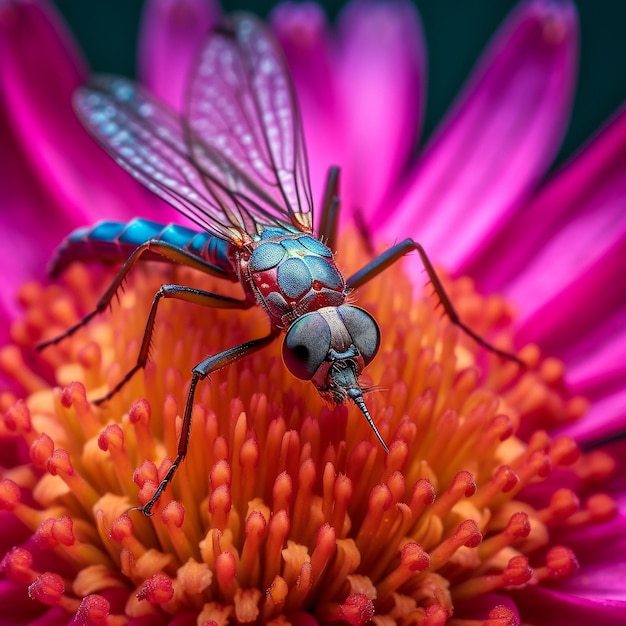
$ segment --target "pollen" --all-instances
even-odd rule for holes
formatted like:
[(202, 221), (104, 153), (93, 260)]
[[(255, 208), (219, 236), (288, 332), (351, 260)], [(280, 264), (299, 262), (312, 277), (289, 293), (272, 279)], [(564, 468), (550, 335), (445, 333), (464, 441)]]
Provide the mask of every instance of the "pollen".
[[(168, 300), (160, 305), (148, 364), (105, 404), (94, 404), (134, 366), (153, 295), (162, 283), (184, 284), (232, 296), (239, 288), (186, 270), (149, 263), (135, 271), (111, 309), (36, 357), (34, 345), (61, 333), (89, 312), (113, 276), (107, 271), (75, 265), (54, 285), (26, 284), (20, 296), (25, 315), (11, 327), (13, 343), (0, 352), (0, 368), (15, 385), (0, 395), (0, 433), (11, 449), (0, 475), (0, 508), (23, 528), (10, 552), (0, 556), (2, 576), (28, 593), (29, 614), (60, 610), (81, 623), (124, 624), (131, 620), (160, 623), (232, 624), (398, 623), (441, 624), (519, 624), (514, 591), (571, 576), (578, 567), (575, 553), (559, 542), (560, 530), (603, 522), (615, 515), (615, 503), (597, 488), (614, 470), (611, 460), (599, 453), (583, 455), (571, 439), (551, 436), (552, 429), (580, 418), (586, 402), (567, 396), (562, 365), (529, 344), (515, 352), (526, 368), (484, 350), (442, 316), (436, 296), (414, 288), (407, 276), (419, 272), (412, 258), (351, 294), (351, 301), (370, 312), (381, 326), (381, 351), (362, 375), (368, 408), (390, 451), (386, 454), (356, 406), (327, 406), (311, 384), (293, 378), (282, 362), (280, 341), (200, 382), (196, 396), (187, 455), (148, 519), (141, 512), (175, 459), (192, 367), (206, 357), (268, 333), (262, 309), (235, 313)], [(470, 279), (445, 280), (446, 289), (465, 324), (499, 348), (512, 352), (513, 310), (502, 297), (478, 295)], [(356, 259), (368, 259), (356, 237), (344, 238), (337, 261), (349, 275)], [(480, 617), (471, 609), (481, 598), (493, 602)], [(493, 600), (508, 597), (506, 607)]]

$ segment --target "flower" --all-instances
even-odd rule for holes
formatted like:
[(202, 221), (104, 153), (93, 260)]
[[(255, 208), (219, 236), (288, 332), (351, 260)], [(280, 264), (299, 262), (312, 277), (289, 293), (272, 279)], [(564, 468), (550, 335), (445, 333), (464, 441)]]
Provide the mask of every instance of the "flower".
[[(367, 399), (392, 452), (385, 456), (357, 411), (324, 407), (313, 388), (288, 376), (275, 346), (216, 374), (199, 394), (188, 457), (150, 521), (128, 508), (149, 498), (176, 445), (178, 407), (184, 400), (185, 371), (209, 348), (234, 345), (263, 328), (258, 310), (236, 319), (230, 313), (183, 308), (161, 315), (151, 365), (99, 411), (85, 399), (106, 391), (133, 362), (149, 299), (162, 281), (197, 281), (188, 270), (152, 268), (136, 275), (110, 317), (100, 317), (35, 364), (31, 347), (44, 335), (63, 330), (91, 307), (111, 274), (75, 266), (59, 284), (22, 286), (19, 299), (27, 314), (12, 323), (12, 344), (0, 352), (0, 362), (11, 382), (29, 393), (25, 402), (8, 390), (0, 396), (6, 450), (0, 496), (5, 543), (1, 592), (16, 608), (7, 620), (83, 621), (206, 622), (288, 620), (294, 623), (383, 620), (466, 623), (622, 623), (625, 609), (614, 569), (622, 563), (623, 483), (608, 480), (622, 460), (622, 443), (581, 456), (569, 433), (587, 445), (624, 428), (619, 352), (623, 339), (624, 294), (605, 289), (621, 269), (623, 174), (624, 116), (618, 118), (548, 185), (529, 198), (554, 149), (571, 96), (576, 17), (568, 3), (527, 2), (518, 9), (491, 48), (459, 105), (415, 166), (400, 175), (409, 147), (404, 128), (416, 128), (412, 87), (424, 63), (415, 13), (403, 3), (348, 6), (337, 50), (316, 5), (278, 8), (272, 20), (291, 62), (305, 113), (315, 182), (333, 149), (343, 167), (346, 209), (362, 211), (361, 237), (344, 231), (337, 260), (349, 271), (368, 254), (361, 239), (412, 233), (422, 218), (426, 248), (459, 274), (469, 269), (479, 282), (506, 295), (520, 311), (516, 342), (537, 341), (563, 360), (542, 359), (533, 345), (520, 351), (530, 367), (524, 372), (485, 354), (433, 312), (433, 300), (411, 294), (412, 262), (359, 290), (358, 298), (380, 321), (385, 341), (366, 375), (382, 388)], [(134, 185), (91, 145), (69, 112), (69, 94), (85, 75), (62, 26), (46, 4), (15, 1), (0, 6), (0, 67), (6, 123), (0, 147), (14, 155), (7, 199), (16, 203), (6, 227), (18, 229), (34, 207), (68, 207), (58, 222), (70, 227), (84, 219), (97, 201), (107, 217), (124, 216), (126, 202), (138, 214), (165, 219), (167, 209)], [(143, 72), (146, 83), (179, 107), (181, 78), (201, 29), (187, 27), (211, 21), (214, 10), (202, 2), (156, 2), (149, 5), (142, 46), (144, 65), (155, 42), (184, 41), (169, 58), (172, 80), (162, 71)], [(467, 279), (447, 283), (454, 303), (470, 326), (498, 341), (511, 343), (510, 307), (502, 297), (481, 298)], [(389, 93), (378, 85), (390, 81), (395, 113), (379, 139), (356, 111), (364, 93)], [(570, 252), (560, 273), (544, 277), (546, 263)], [(474, 230), (442, 231), (440, 219), (459, 221)], [(586, 256), (590, 227), (602, 243), (593, 257)], [(32, 67), (26, 52), (35, 40), (43, 51)], [(53, 244), (42, 232), (33, 263)], [(15, 263), (16, 281), (35, 271)], [(554, 97), (517, 101), (531, 90)], [(586, 406), (581, 391), (592, 401), (588, 417), (578, 419)], [(573, 573), (579, 560), (583, 574), (549, 584)], [(521, 120), (524, 140), (511, 141)], [(523, 266), (532, 249), (538, 261)], [(51, 390), (52, 377), (65, 388)]]
[[(32, 531), (31, 542), (7, 552), (2, 565), (9, 582), (24, 585), (38, 602), (95, 622), (100, 615), (167, 621), (177, 616), (200, 622), (288, 620), (295, 623), (342, 621), (361, 625), (374, 616), (437, 624), (453, 615), (516, 620), (516, 608), (500, 590), (559, 579), (578, 568), (571, 549), (552, 542), (553, 529), (586, 527), (614, 516), (611, 498), (594, 493), (582, 506), (567, 481), (578, 481), (578, 492), (606, 478), (614, 467), (610, 457), (596, 454), (582, 459), (573, 440), (536, 431), (527, 445), (512, 434), (538, 410), (545, 412), (546, 420), (575, 418), (581, 404), (563, 399), (559, 364), (548, 360), (520, 376), (514, 363), (501, 364), (493, 357), (482, 380), (476, 364), (482, 352), (472, 341), (465, 342), (435, 310), (433, 298), (413, 300), (407, 275), (397, 266), (384, 281), (361, 288), (359, 300), (380, 321), (386, 344), (367, 374), (384, 389), (367, 400), (392, 451), (387, 457), (355, 407), (326, 408), (312, 385), (294, 380), (282, 363), (278, 344), (212, 376), (211, 383), (203, 386), (195, 412), (188, 457), (150, 520), (128, 509), (138, 501), (145, 505), (171, 463), (166, 451), (175, 449), (185, 391), (185, 365), (198, 361), (206, 346), (232, 346), (263, 332), (264, 320), (257, 310), (236, 318), (227, 311), (216, 311), (207, 327), (205, 310), (180, 306), (162, 316), (154, 341), (155, 351), (145, 377), (136, 377), (99, 412), (88, 402), (86, 394), (98, 396), (134, 362), (138, 338), (152, 295), (162, 282), (200, 283), (191, 270), (147, 271), (135, 276), (108, 319), (103, 316), (48, 354), (63, 389), (42, 388), (7, 409), (4, 432), (28, 444), (30, 462), (7, 471), (0, 485), (0, 505)], [(22, 298), (32, 302), (26, 340), (57, 333), (88, 309), (110, 279), (107, 273), (89, 290), (88, 268), (77, 266), (68, 270), (63, 287), (31, 285)], [(475, 324), (496, 328), (508, 325), (508, 309), (500, 298), (481, 299), (466, 281), (449, 285), (456, 305)], [(343, 240), (346, 269), (366, 255), (354, 238)], [(530, 346), (521, 354), (530, 364), (538, 360), (538, 351)], [(545, 484), (551, 467), (568, 477)], [(522, 494), (538, 483), (542, 491), (533, 498)], [(68, 563), (68, 574), (54, 560), (61, 555)], [(223, 287), (215, 278), (202, 288)]]

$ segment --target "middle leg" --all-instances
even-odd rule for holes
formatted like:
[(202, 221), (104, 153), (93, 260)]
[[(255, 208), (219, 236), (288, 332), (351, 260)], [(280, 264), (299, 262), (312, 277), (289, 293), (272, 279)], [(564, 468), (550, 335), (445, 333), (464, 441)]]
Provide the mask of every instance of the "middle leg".
[(93, 402), (98, 405), (108, 400), (121, 390), (137, 371), (144, 368), (148, 360), (152, 336), (159, 302), (164, 298), (173, 298), (213, 308), (244, 309), (249, 309), (253, 305), (246, 300), (241, 300), (208, 292), (182, 285), (165, 284), (155, 293), (146, 324), (140, 349), (136, 363), (108, 393)]

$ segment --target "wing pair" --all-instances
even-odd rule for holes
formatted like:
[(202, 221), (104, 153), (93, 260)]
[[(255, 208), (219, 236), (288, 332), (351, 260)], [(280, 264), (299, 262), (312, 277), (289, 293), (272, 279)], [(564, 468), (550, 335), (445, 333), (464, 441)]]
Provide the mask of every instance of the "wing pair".
[(77, 91), (74, 102), (77, 113), (86, 127), (119, 164), (152, 191), (202, 228), (241, 247), (268, 226), (276, 226), (295, 231), (311, 232), (313, 210), (305, 145), (299, 108), (285, 59), (275, 39), (261, 21), (250, 15), (241, 14), (233, 17), (230, 22), (213, 31), (202, 47), (188, 86), (186, 110), (179, 116), (131, 81), (121, 77), (103, 76)]

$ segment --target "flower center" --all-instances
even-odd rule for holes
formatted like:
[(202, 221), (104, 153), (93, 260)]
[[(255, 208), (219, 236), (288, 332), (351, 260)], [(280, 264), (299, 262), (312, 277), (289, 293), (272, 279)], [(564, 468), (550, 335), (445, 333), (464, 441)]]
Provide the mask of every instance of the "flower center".
[[(458, 624), (476, 617), (471, 604), (479, 598), (567, 576), (577, 568), (572, 551), (554, 543), (555, 529), (599, 522), (614, 514), (614, 504), (600, 493), (582, 503), (572, 490), (556, 487), (550, 473), (558, 466), (583, 482), (609, 477), (612, 463), (600, 453), (582, 457), (572, 439), (550, 436), (546, 430), (578, 418), (586, 403), (564, 395), (562, 366), (528, 345), (518, 354), (528, 365), (526, 371), (483, 350), (442, 317), (432, 296), (414, 297), (411, 283), (401, 267), (392, 268), (350, 297), (373, 315), (382, 329), (381, 350), (362, 376), (369, 410), (391, 452), (386, 455), (356, 406), (327, 406), (311, 384), (294, 379), (280, 360), (280, 341), (199, 383), (187, 457), (149, 519), (133, 508), (148, 502), (176, 454), (191, 368), (206, 356), (266, 334), (267, 323), (260, 309), (237, 314), (170, 301), (160, 308), (148, 366), (101, 408), (89, 402), (109, 391), (134, 364), (153, 294), (163, 282), (186, 284), (234, 296), (238, 288), (181, 268), (167, 268), (154, 264), (137, 270), (114, 308), (33, 361), (32, 346), (72, 325), (94, 305), (111, 274), (77, 265), (69, 269), (60, 286), (25, 285), (21, 295), (26, 315), (11, 329), (15, 344), (0, 351), (0, 367), (27, 391), (25, 401), (6, 391), (0, 398), (4, 418), (0, 433), (9, 437), (15, 460), (1, 472), (0, 507), (22, 522), (32, 540), (8, 553), (1, 562), (5, 577), (27, 588), (42, 607), (59, 607), (88, 621), (193, 615), (198, 623), (304, 623), (340, 621), (361, 625), (375, 617), (440, 625), (454, 613)], [(500, 297), (480, 297), (468, 279), (445, 283), (463, 322), (500, 347), (510, 349), (510, 308)], [(365, 258), (355, 238), (345, 238), (337, 261), (353, 271), (352, 260)], [(477, 617), (511, 623), (518, 616), (513, 599)]]

